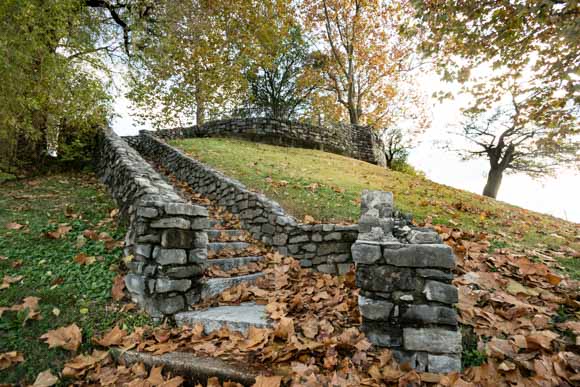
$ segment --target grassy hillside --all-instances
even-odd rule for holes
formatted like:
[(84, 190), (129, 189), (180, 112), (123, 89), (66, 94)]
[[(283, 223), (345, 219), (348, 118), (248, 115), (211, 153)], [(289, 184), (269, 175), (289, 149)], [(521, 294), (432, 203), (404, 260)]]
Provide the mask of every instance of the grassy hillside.
[(425, 222), (491, 234), (496, 247), (510, 247), (522, 250), (530, 248), (555, 251), (555, 255), (573, 276), (578, 277), (580, 273), (580, 258), (572, 258), (574, 251), (580, 251), (580, 225), (524, 209), (461, 190), (438, 184), (424, 178), (403, 174), (346, 157), (314, 150), (280, 147), (232, 139), (203, 138), (173, 141), (172, 144), (180, 148), (190, 155), (238, 179), (252, 189), (260, 191), (280, 202), (286, 210), (299, 218), (309, 215), (320, 221), (339, 222), (356, 222), (359, 216), (359, 202), (360, 192), (365, 189), (376, 189), (394, 192), (396, 206), (402, 211), (412, 213), (417, 222)]

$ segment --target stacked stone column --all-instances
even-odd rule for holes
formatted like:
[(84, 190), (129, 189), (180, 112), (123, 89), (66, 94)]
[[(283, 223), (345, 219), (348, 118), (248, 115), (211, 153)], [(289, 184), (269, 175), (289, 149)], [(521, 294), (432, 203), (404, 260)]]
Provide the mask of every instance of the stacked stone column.
[(173, 314), (186, 308), (199, 300), (201, 292), (201, 281), (207, 258), (207, 243), (208, 213), (205, 207), (185, 203), (150, 201), (145, 200), (130, 209), (130, 226), (126, 241), (125, 254), (133, 257), (128, 264), (131, 272), (126, 276), (125, 281), (132, 298), (153, 317), (161, 317)]
[(398, 239), (393, 236), (393, 199), (391, 193), (378, 191), (364, 191), (362, 197), (358, 239), (352, 247), (352, 253), (356, 266), (356, 282), (360, 289), (359, 306), (362, 317), (362, 328), (371, 342), (377, 346), (391, 348), (397, 360), (423, 372), (448, 372), (461, 370), (461, 335), (458, 329), (457, 313), (452, 305), (458, 302), (458, 290), (451, 284), (455, 259), (450, 247), (442, 243), (434, 231), (423, 229), (412, 230), (405, 238)]

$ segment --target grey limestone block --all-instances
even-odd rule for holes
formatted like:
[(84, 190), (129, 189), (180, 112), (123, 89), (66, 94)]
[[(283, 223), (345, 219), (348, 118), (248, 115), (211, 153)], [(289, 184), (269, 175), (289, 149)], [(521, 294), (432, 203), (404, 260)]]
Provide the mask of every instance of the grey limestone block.
[(201, 263), (203, 264), (207, 262), (208, 257), (208, 253), (207, 249), (203, 248), (199, 248), (201, 249), (193, 249), (189, 251), (189, 262), (192, 263)]
[(352, 245), (351, 250), (354, 263), (367, 264), (372, 264), (378, 261), (382, 257), (381, 250), (381, 246), (377, 243), (366, 243), (358, 241)]
[(361, 329), (366, 335), (369, 341), (373, 344), (380, 347), (389, 347), (387, 348), (400, 347), (403, 345), (403, 334), (401, 328), (386, 325), (384, 322), (366, 322), (362, 324)]
[(162, 232), (161, 246), (165, 248), (173, 248), (188, 249), (192, 247), (194, 238), (194, 232), (189, 230), (173, 229), (167, 229)]
[(427, 305), (423, 304), (421, 305), (411, 305), (406, 308), (401, 317), (403, 322), (429, 324), (438, 324), (456, 326), (457, 324), (457, 312), (452, 308), (443, 306)]
[(160, 269), (160, 273), (165, 276), (171, 278), (181, 279), (186, 278), (197, 278), (202, 276), (204, 269), (202, 265), (194, 264), (189, 265), (168, 267), (163, 267)]
[(461, 335), (459, 331), (440, 329), (442, 328), (404, 328), (403, 331), (404, 349), (412, 351), (426, 351), (432, 353), (439, 353), (443, 354), (450, 353), (461, 353), (462, 348), (461, 341)]
[(158, 278), (155, 282), (155, 293), (179, 292), (184, 292), (191, 287), (192, 281), (188, 279), (176, 279), (162, 278)]
[(445, 271), (433, 269), (422, 269), (420, 268), (416, 270), (417, 275), (421, 277), (433, 279), (438, 280), (451, 281), (453, 278), (453, 274), (449, 271)]
[(272, 243), (276, 246), (282, 246), (286, 244), (288, 240), (288, 235), (285, 233), (276, 233), (273, 237)]
[(367, 190), (363, 190), (361, 197), (361, 214), (369, 214), (381, 218), (388, 218), (392, 217), (393, 207), (393, 195), (391, 192)]
[(412, 229), (407, 235), (407, 240), (412, 244), (437, 244), (442, 243), (442, 241), (438, 234), (432, 230), (416, 229)]
[(371, 320), (377, 320), (388, 321), (391, 315), (394, 305), (393, 303), (383, 300), (369, 298), (359, 295), (358, 299), (358, 303), (361, 314), (364, 318)]
[(339, 275), (343, 275), (349, 272), (351, 269), (353, 265), (350, 263), (340, 263), (336, 265), (337, 267), (338, 273)]
[(125, 284), (129, 292), (137, 294), (146, 294), (148, 289), (147, 288), (147, 277), (140, 275), (130, 273), (125, 276)]
[(151, 257), (152, 249), (152, 245), (148, 244), (138, 244), (134, 246), (133, 251), (135, 255), (138, 255), (149, 258)]
[(356, 272), (356, 286), (366, 291), (381, 292), (391, 292), (397, 290), (409, 291), (422, 290), (423, 286), (423, 280), (415, 276), (412, 270), (407, 268), (398, 268), (387, 266), (379, 266), (358, 264)]
[(159, 215), (159, 211), (155, 208), (147, 207), (138, 207), (137, 210), (137, 215), (138, 217), (147, 218), (154, 218), (158, 216)]
[(198, 217), (200, 218), (196, 218), (191, 221), (191, 229), (194, 230), (204, 230), (209, 228), (209, 219), (206, 217)]
[(428, 362), (428, 371), (434, 373), (442, 373), (457, 372), (461, 371), (461, 357), (459, 354), (455, 355), (441, 355), (427, 354)]
[(185, 264), (187, 261), (187, 254), (185, 250), (181, 249), (166, 249), (159, 247), (155, 247), (153, 253), (153, 257), (160, 265), (181, 264)]
[(155, 228), (169, 228), (182, 229), (186, 230), (190, 228), (191, 222), (185, 219), (176, 217), (172, 217), (170, 218), (165, 218), (161, 219), (151, 222), (150, 227)]
[(195, 236), (193, 242), (193, 246), (197, 249), (206, 249), (209, 242), (209, 240), (207, 232), (201, 232), (199, 231), (195, 233)]
[(427, 300), (431, 301), (435, 301), (448, 304), (454, 304), (458, 302), (458, 291), (456, 287), (452, 285), (446, 284), (439, 282), (430, 280), (425, 283), (425, 287), (423, 291), (425, 295)]
[(455, 259), (452, 250), (449, 246), (442, 244), (424, 244), (420, 245), (386, 245), (383, 251), (383, 256), (385, 263), (401, 267), (437, 268), (453, 269), (455, 266)]
[(337, 269), (334, 264), (321, 264), (315, 267), (320, 272), (330, 274), (335, 274), (337, 273)]
[(193, 216), (204, 217), (208, 217), (208, 212), (207, 208), (198, 205), (194, 205), (185, 203), (167, 203), (165, 206), (165, 212), (170, 215)]

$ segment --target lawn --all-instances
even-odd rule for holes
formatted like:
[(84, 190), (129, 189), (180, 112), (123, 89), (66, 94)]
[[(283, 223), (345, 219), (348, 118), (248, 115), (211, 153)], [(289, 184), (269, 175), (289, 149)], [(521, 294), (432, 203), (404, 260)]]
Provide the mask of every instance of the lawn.
[(0, 352), (17, 351), (23, 353), (24, 361), (0, 372), (0, 382), (31, 384), (39, 372), (50, 368), (55, 375), (61, 371), (63, 363), (76, 354), (60, 348), (51, 349), (39, 338), (48, 331), (75, 323), (82, 329), (83, 341), (78, 353), (92, 349), (91, 337), (109, 329), (117, 323), (130, 327), (148, 322), (148, 318), (136, 312), (120, 312), (121, 304), (113, 302), (111, 295), (113, 280), (120, 270), (121, 244), (125, 230), (118, 226), (114, 213), (115, 204), (92, 174), (75, 175), (62, 174), (30, 180), (11, 181), (0, 185), (0, 278), (22, 276), (21, 280), (0, 291), (0, 307), (7, 307), (21, 303), (25, 297), (39, 297), (40, 319), (25, 319), (31, 310), (5, 311), (0, 319)]
[(550, 216), (527, 210), (465, 191), (435, 183), (425, 178), (401, 173), (342, 156), (315, 150), (279, 147), (233, 139), (211, 138), (173, 140), (171, 144), (180, 148), (193, 157), (214, 167), (246, 184), (249, 188), (262, 192), (276, 200), (289, 212), (299, 218), (309, 215), (320, 221), (337, 222), (357, 222), (359, 215), (359, 199), (362, 189), (393, 191), (397, 208), (404, 212), (412, 214), (418, 223), (425, 222), (491, 234), (494, 245), (499, 248), (503, 246), (520, 250), (535, 249), (556, 251), (559, 261), (573, 277), (580, 278), (580, 259), (570, 257), (571, 252), (564, 247), (580, 252), (580, 225)]

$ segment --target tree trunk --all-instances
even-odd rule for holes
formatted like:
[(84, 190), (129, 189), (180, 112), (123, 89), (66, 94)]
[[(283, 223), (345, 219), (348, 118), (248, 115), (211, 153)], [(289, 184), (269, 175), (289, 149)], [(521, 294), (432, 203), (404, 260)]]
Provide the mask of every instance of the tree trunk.
[(503, 170), (499, 168), (494, 168), (492, 167), (489, 172), (486, 184), (483, 191), (483, 195), (492, 198), (496, 199), (502, 180), (503, 174)]

